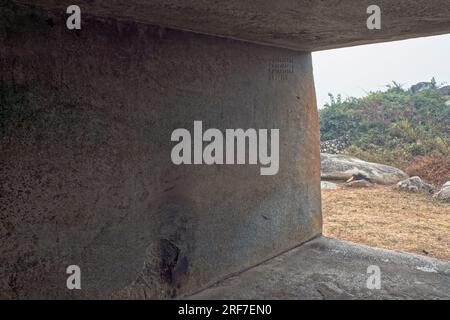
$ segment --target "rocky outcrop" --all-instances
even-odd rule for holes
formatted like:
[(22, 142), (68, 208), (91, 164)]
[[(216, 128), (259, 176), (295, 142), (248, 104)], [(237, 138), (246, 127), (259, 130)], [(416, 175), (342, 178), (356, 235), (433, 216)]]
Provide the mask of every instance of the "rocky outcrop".
[(321, 155), (321, 178), (325, 180), (347, 180), (354, 174), (362, 174), (368, 178), (373, 183), (388, 185), (394, 184), (409, 177), (408, 175), (399, 169), (386, 165), (368, 162), (352, 157), (344, 155), (338, 155), (323, 153)]
[(414, 192), (418, 193), (416, 192), (433, 193), (434, 186), (433, 188), (433, 186), (424, 182), (423, 181), (420, 177), (416, 176), (414, 176), (399, 182), (397, 184), (396, 188), (401, 191)]
[(440, 88), (439, 89), (440, 92), (445, 95), (450, 96), (450, 85), (446, 85), (448, 86), (444, 86)]
[(450, 96), (450, 85), (442, 86), (443, 87), (436, 86), (436, 82), (433, 80), (430, 82), (420, 82), (416, 84), (411, 86), (410, 89), (411, 92), (415, 93), (430, 89), (434, 87), (438, 89), (443, 95), (447, 95)]
[(433, 83), (431, 82), (420, 82), (416, 84), (411, 86), (410, 90), (414, 93), (423, 91), (429, 89), (433, 87)]
[(321, 153), (338, 154), (342, 153), (350, 144), (350, 140), (348, 136), (346, 135), (340, 137), (336, 139), (331, 140), (321, 141), (320, 146)]
[(439, 192), (438, 192), (433, 196), (436, 198), (443, 201), (450, 202), (450, 181), (447, 181), (442, 187)]

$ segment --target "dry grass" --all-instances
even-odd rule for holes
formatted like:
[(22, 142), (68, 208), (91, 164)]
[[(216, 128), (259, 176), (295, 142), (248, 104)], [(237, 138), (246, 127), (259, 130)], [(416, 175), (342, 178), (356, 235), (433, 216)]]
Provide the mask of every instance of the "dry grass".
[(450, 204), (439, 202), (427, 195), (407, 193), (394, 190), (390, 187), (379, 187), (360, 189), (340, 188), (336, 190), (322, 190), (324, 223), (324, 235), (327, 236), (387, 249), (409, 252), (441, 259), (450, 260)]
[(434, 184), (436, 187), (440, 188), (445, 182), (450, 180), (450, 157), (439, 156), (417, 156), (408, 166), (401, 168), (410, 176), (418, 176), (428, 183)]

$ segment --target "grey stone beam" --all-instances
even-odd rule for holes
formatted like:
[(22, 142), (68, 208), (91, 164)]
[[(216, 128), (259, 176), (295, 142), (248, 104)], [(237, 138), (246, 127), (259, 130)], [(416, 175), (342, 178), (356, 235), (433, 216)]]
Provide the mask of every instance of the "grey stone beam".
[[(312, 51), (432, 35), (450, 33), (450, 6), (448, 0), (331, 0), (327, 1), (309, 0), (261, 0), (253, 1), (231, 0), (227, 1), (217, 0), (119, 0), (97, 1), (79, 0), (74, 2), (82, 7), (83, 12), (94, 15), (137, 21), (201, 33), (305, 51)], [(368, 5), (379, 5), (382, 13), (382, 30), (368, 30), (366, 26), (368, 16), (366, 12)], [(19, 2), (42, 6), (43, 8), (63, 10), (75, 1), (69, 0), (20, 0)]]

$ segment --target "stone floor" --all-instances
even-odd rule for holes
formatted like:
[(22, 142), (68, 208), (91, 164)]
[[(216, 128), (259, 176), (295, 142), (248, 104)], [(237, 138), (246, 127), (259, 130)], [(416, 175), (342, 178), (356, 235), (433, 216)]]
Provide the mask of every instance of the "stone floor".
[[(422, 256), (374, 248), (334, 239), (319, 237), (305, 244), (243, 272), (218, 283), (211, 287), (189, 297), (189, 299), (450, 299), (450, 263)], [(368, 267), (372, 265), (379, 266), (381, 274), (381, 289), (367, 289), (367, 280), (374, 273), (368, 273)]]

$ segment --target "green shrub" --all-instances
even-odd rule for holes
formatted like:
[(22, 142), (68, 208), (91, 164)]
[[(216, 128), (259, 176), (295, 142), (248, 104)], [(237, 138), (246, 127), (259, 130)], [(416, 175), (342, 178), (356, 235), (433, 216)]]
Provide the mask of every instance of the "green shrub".
[(347, 148), (346, 153), (366, 160), (396, 165), (401, 165), (407, 163), (417, 156), (425, 156), (450, 157), (450, 106), (446, 105), (447, 98), (435, 85), (418, 93), (403, 89), (399, 84), (394, 82), (384, 91), (371, 92), (364, 98), (350, 98), (343, 100), (339, 95), (336, 100), (331, 94), (329, 104), (319, 111), (321, 134), (322, 141), (338, 138), (346, 133), (349, 137), (352, 144)]

